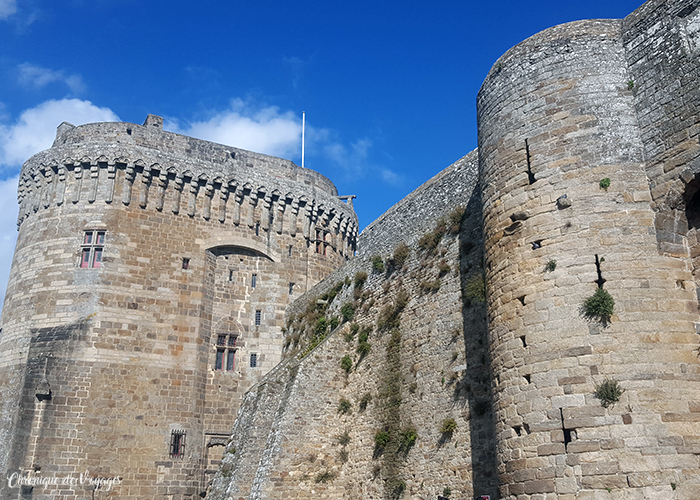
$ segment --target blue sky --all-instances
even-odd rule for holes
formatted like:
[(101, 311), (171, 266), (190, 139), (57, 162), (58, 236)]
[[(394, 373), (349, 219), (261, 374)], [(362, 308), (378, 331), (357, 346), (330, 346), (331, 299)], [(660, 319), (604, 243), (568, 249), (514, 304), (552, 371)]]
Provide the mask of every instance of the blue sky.
[(0, 305), (4, 293), (16, 235), (16, 188), (18, 168), (29, 156), (50, 146), (57, 126), (64, 120), (75, 124), (111, 120), (141, 123), (149, 112), (165, 117), (165, 129), (286, 158), (300, 164), (301, 111), (307, 112), (306, 166), (328, 176), (343, 194), (356, 194), (355, 206), (362, 228), (417, 186), (476, 147), (475, 96), (490, 67), (507, 49), (546, 27), (578, 19), (623, 17), (642, 4), (639, 0), (571, 2), (548, 0), (486, 2), (452, 1), (292, 1), (68, 0), (0, 0)]

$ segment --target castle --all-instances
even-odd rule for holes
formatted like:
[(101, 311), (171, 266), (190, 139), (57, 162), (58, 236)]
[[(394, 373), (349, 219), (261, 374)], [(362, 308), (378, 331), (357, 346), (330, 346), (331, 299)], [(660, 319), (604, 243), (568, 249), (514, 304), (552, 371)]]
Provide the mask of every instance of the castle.
[[(54, 146), (24, 163), (20, 180), (20, 231), (2, 320), (0, 469), (36, 479), (34, 484), (3, 484), (3, 498), (193, 498), (199, 494), (216, 499), (417, 499), (490, 497), (510, 500), (697, 499), (700, 488), (700, 383), (698, 294), (700, 280), (700, 4), (697, 0), (650, 0), (624, 19), (580, 21), (550, 28), (513, 47), (494, 64), (477, 97), (479, 147), (404, 198), (356, 237), (356, 216), (326, 178), (285, 161), (164, 132), (160, 118), (150, 115), (143, 126), (111, 123), (59, 127)], [(56, 483), (89, 471), (96, 482)]]

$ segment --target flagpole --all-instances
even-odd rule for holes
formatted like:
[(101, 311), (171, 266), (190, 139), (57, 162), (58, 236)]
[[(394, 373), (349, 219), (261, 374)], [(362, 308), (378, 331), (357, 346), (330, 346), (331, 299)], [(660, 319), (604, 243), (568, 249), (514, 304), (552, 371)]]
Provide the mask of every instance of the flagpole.
[(301, 161), (301, 167), (304, 168), (305, 156), (305, 112), (302, 112), (302, 140)]

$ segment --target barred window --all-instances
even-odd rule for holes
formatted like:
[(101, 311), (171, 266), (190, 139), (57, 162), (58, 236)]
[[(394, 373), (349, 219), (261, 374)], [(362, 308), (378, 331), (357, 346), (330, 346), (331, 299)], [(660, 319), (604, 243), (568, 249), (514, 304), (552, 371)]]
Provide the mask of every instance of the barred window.
[(185, 450), (185, 446), (186, 430), (171, 430), (170, 452), (170, 456), (178, 458), (184, 457)]
[(261, 310), (256, 310), (255, 313), (255, 326), (260, 326), (261, 324), (261, 320), (262, 314)]
[(250, 367), (253, 368), (257, 367), (257, 353), (251, 353), (250, 356)]
[(83, 241), (81, 247), (81, 255), (80, 268), (97, 268), (101, 267), (105, 240), (105, 231), (89, 230), (84, 232)]

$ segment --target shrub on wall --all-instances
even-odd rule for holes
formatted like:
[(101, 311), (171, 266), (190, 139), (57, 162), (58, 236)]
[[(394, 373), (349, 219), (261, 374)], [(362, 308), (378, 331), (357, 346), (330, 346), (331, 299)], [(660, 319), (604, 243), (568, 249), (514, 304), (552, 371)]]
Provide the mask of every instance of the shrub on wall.
[(582, 307), (582, 312), (585, 318), (594, 321), (598, 321), (604, 324), (609, 323), (614, 310), (614, 300), (608, 292), (602, 288), (598, 288), (593, 295), (586, 299)]
[(602, 407), (607, 408), (618, 402), (624, 391), (616, 380), (608, 379), (606, 378), (600, 385), (596, 385), (594, 394), (600, 401)]

